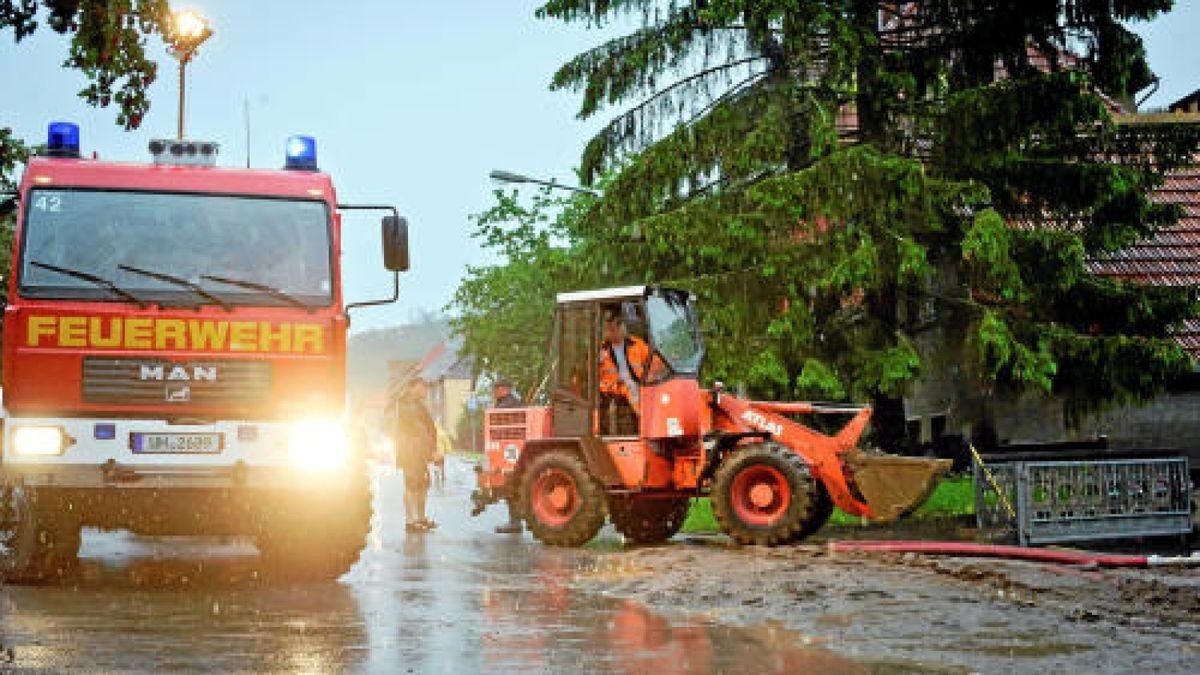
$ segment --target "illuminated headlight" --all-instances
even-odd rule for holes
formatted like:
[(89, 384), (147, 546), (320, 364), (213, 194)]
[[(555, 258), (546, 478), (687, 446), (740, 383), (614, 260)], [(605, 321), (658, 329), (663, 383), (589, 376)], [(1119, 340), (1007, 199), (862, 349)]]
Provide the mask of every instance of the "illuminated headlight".
[(19, 426), (14, 429), (12, 436), (12, 443), (14, 454), (30, 456), (50, 456), (61, 455), (66, 448), (68, 438), (61, 428), (56, 426)]
[(306, 422), (297, 424), (293, 427), (289, 441), (289, 457), (292, 464), (298, 468), (314, 471), (338, 469), (346, 464), (349, 450), (345, 431), (342, 425), (335, 422)]

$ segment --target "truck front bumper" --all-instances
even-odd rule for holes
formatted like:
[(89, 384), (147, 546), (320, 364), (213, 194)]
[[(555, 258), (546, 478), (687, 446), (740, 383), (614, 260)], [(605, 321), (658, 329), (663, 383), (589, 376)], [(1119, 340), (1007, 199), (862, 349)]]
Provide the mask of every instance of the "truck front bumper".
[[(164, 420), (44, 418), (6, 418), (0, 467), (4, 476), (34, 487), (147, 489), (198, 488), (302, 489), (311, 483), (327, 490), (342, 482), (349, 484), (363, 478), (362, 448), (352, 448), (343, 430), (339, 432), (332, 422), (321, 428), (283, 422), (227, 421), (199, 424), (172, 424)], [(21, 428), (59, 429), (64, 437), (62, 454), (19, 454), (16, 436)], [(168, 448), (169, 442), (185, 437), (211, 444), (198, 450)], [(296, 445), (316, 445), (299, 452)]]

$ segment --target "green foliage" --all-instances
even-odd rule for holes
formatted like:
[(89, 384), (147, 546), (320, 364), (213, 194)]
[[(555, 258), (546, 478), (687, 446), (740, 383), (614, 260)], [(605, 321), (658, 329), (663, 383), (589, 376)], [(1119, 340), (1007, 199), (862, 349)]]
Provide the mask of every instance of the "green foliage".
[(8, 128), (0, 128), (0, 191), (11, 191), (16, 189), (16, 184), (12, 177), (14, 171), (27, 160), (29, 153), (29, 148), (12, 134), (12, 130)]
[[(71, 36), (69, 50), (62, 66), (80, 71), (88, 84), (78, 93), (88, 104), (99, 107), (116, 106), (118, 124), (128, 130), (139, 127), (150, 105), (146, 92), (157, 76), (157, 63), (147, 57), (148, 37), (162, 33), (168, 19), (168, 0), (0, 0), (0, 34), (10, 28), (17, 43), (31, 36), (45, 22), (54, 32)], [(27, 154), (27, 149), (6, 128), (0, 131), (0, 189), (12, 184), (12, 174)]]
[[(1198, 143), (1194, 128), (1159, 133), (1115, 123), (1100, 91), (1125, 98), (1151, 81), (1141, 42), (1122, 22), (1153, 17), (1172, 6), (1167, 0), (1135, 0), (1114, 4), (1064, 0), (1030, 3), (1016, 13), (1009, 4), (934, 0), (906, 4), (914, 11), (896, 18), (874, 2), (815, 2), (552, 0), (538, 11), (545, 18), (603, 26), (618, 17), (641, 22), (634, 32), (599, 45), (563, 65), (551, 86), (582, 91), (581, 118), (617, 110), (583, 152), (581, 174), (585, 182), (610, 174), (603, 197), (573, 221), (571, 246), (560, 251), (606, 269), (616, 280), (676, 283), (700, 294), (711, 344), (706, 377), (741, 383), (762, 396), (826, 395), (873, 399), (886, 426), (904, 423), (894, 406), (923, 369), (915, 338), (922, 325), (898, 310), (910, 300), (932, 298), (955, 311), (938, 312), (938, 320), (967, 322), (963, 334), (986, 382), (1061, 394), (1076, 409), (1151, 396), (1188, 367), (1182, 352), (1161, 338), (1198, 307), (1190, 289), (1152, 289), (1091, 277), (1088, 264), (1173, 221), (1175, 210), (1151, 203), (1148, 192), (1161, 183), (1161, 172), (1189, 160)], [(613, 231), (645, 237), (635, 258), (610, 240)], [(995, 81), (997, 63), (1007, 76)]]
[(89, 104), (103, 108), (115, 103), (118, 108), (117, 122), (127, 129), (137, 128), (149, 107), (146, 91), (157, 75), (157, 64), (146, 57), (147, 37), (163, 31), (169, 12), (167, 0), (74, 0), (66, 2), (52, 2), (48, 0), (0, 0), (0, 31), (11, 28), (17, 43), (32, 35), (44, 20), (54, 32), (71, 35), (69, 54), (62, 65), (82, 72), (89, 84), (79, 93)]
[(531, 393), (548, 374), (549, 339), (556, 292), (606, 284), (615, 277), (602, 266), (593, 265), (584, 245), (573, 232), (591, 196), (578, 195), (569, 199), (557, 198), (547, 189), (537, 194), (529, 205), (522, 202), (516, 192), (495, 191), (496, 204), (474, 218), (473, 238), (501, 258), (496, 264), (469, 268), (447, 309), (453, 315), (452, 328), (464, 338), (463, 350), (476, 358), (477, 367), (483, 372), (513, 380), (522, 396)]
[(845, 391), (834, 369), (819, 360), (810, 358), (806, 360), (799, 375), (796, 380), (796, 389), (799, 394), (807, 398), (821, 400), (837, 400), (845, 397)]

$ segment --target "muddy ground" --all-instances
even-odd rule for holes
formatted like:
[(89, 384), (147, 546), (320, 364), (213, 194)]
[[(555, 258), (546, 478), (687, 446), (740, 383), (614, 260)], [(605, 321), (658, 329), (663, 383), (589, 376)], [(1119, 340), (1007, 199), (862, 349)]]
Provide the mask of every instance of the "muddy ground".
[(144, 538), (122, 533), (85, 532), (80, 574), (57, 586), (0, 586), (0, 672), (44, 672), (523, 673), (614, 673), (622, 675), (967, 672), (1195, 672), (1200, 659), (1200, 571), (1101, 571), (1028, 564), (896, 556), (830, 555), (817, 538), (972, 538), (960, 525), (907, 524), (905, 530), (825, 529), (808, 545), (763, 549), (734, 547), (724, 536), (680, 536), (661, 546), (626, 548), (611, 527), (583, 549), (545, 547), (531, 537), (493, 534), (505, 513), (493, 508), (477, 519), (467, 516), (474, 474), (469, 463), (452, 459), (446, 486), (431, 494), (431, 511), (442, 526), (427, 535), (404, 532), (401, 478), (385, 470), (376, 475), (374, 527), (360, 562), (337, 583), (273, 579), (250, 542), (197, 538)]
[[(576, 587), (591, 593), (635, 600), (664, 615), (723, 625), (760, 628), (858, 661), (891, 664), (882, 670), (897, 670), (967, 672), (1196, 672), (1200, 665), (1200, 570), (1093, 570), (1036, 563), (891, 554), (832, 553), (824, 543), (766, 549), (737, 547), (722, 537), (681, 537), (667, 545), (598, 553), (594, 572), (578, 575)], [(822, 533), (826, 538), (840, 534), (835, 530)]]

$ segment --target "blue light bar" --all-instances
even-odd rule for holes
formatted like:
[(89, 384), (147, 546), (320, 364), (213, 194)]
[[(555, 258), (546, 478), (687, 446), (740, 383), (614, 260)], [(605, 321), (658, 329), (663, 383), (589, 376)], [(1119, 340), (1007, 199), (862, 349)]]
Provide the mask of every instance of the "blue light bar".
[(286, 159), (285, 168), (293, 170), (317, 171), (317, 163), (316, 143), (314, 138), (309, 136), (293, 136), (288, 139), (286, 147)]
[(94, 438), (97, 440), (114, 440), (116, 437), (116, 425), (112, 423), (96, 423), (94, 426)]
[(68, 122), (53, 122), (48, 125), (47, 154), (53, 157), (80, 157), (80, 135), (78, 125)]

